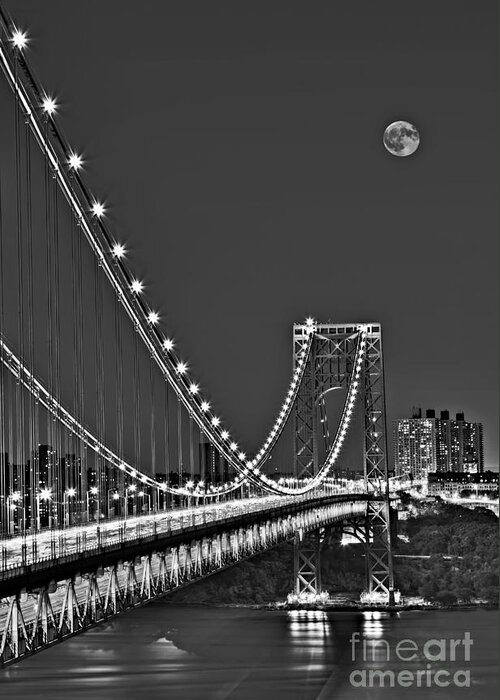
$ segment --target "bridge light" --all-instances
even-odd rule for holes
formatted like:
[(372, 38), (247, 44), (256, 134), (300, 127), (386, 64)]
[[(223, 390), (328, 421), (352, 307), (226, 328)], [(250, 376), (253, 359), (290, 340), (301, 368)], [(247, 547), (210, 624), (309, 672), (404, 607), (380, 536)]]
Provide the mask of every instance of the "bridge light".
[(112, 497), (114, 501), (115, 500), (118, 500), (120, 496), (119, 495), (118, 493), (114, 493)]
[(54, 99), (48, 96), (45, 96), (42, 102), (42, 107), (44, 112), (50, 116), (55, 113), (57, 105)]
[(203, 401), (201, 405), (201, 410), (204, 412), (208, 412), (209, 408), (210, 410), (210, 405), (208, 401)]
[(159, 315), (157, 312), (153, 311), (151, 311), (148, 316), (148, 321), (153, 325), (157, 324), (159, 321)]
[(229, 437), (229, 432), (227, 430), (223, 430), (221, 434), (222, 439), (227, 440)]
[(135, 484), (131, 484), (131, 485), (127, 487), (127, 490), (133, 492), (135, 492), (136, 488), (136, 486)]
[(230, 448), (233, 452), (234, 451), (236, 450), (238, 446), (236, 442), (233, 441), (230, 446)]
[(144, 288), (144, 286), (142, 282), (136, 279), (134, 279), (131, 284), (131, 289), (134, 293), (138, 294), (142, 292)]
[(194, 481), (190, 480), (186, 482), (186, 487), (188, 488), (192, 488), (194, 485)]
[(27, 33), (19, 29), (15, 29), (12, 35), (11, 40), (15, 47), (19, 49), (24, 49), (28, 42)]
[(174, 345), (174, 343), (171, 339), (167, 338), (163, 341), (163, 346), (165, 350), (170, 351), (173, 349)]
[(314, 318), (312, 317), (308, 317), (306, 320), (306, 325), (309, 326), (313, 326), (314, 324)]
[(72, 497), (76, 495), (76, 489), (72, 487), (71, 487), (67, 489), (67, 495)]
[(245, 460), (246, 456), (244, 452), (240, 452), (238, 456), (241, 461)]
[(184, 362), (180, 361), (177, 365), (176, 370), (180, 375), (182, 375), (186, 373), (187, 369), (187, 364)]
[(15, 492), (11, 494), (10, 499), (11, 500), (14, 502), (18, 502), (21, 498), (21, 496), (20, 492)]
[(92, 206), (92, 212), (99, 220), (104, 215), (105, 211), (103, 204), (97, 201), (95, 201)]
[(70, 168), (76, 171), (77, 171), (82, 167), (83, 161), (81, 157), (77, 154), (73, 152), (69, 155), (68, 162), (68, 166), (69, 164)]
[(213, 426), (217, 427), (220, 423), (220, 418), (219, 418), (216, 416), (214, 416), (211, 422)]
[(119, 469), (123, 471), (124, 469), (125, 471), (125, 464), (121, 463), (119, 465)]
[(117, 258), (120, 259), (124, 256), (126, 251), (125, 247), (121, 244), (117, 243), (113, 246), (112, 251), (113, 255)]
[(199, 391), (199, 385), (195, 383), (191, 383), (190, 387), (189, 385), (189, 390), (192, 395), (194, 395), (198, 393)]
[(90, 488), (90, 493), (93, 495), (97, 495), (98, 493), (98, 488), (94, 486)]

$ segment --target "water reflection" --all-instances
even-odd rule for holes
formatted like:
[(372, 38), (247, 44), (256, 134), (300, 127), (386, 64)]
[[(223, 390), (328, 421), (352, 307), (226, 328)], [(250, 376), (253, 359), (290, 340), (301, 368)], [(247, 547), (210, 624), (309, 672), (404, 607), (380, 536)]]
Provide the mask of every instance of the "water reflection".
[(308, 645), (312, 646), (320, 643), (324, 644), (326, 639), (330, 636), (330, 624), (326, 612), (320, 611), (293, 610), (288, 612), (289, 622), (288, 628), (294, 644), (298, 642), (304, 645)]
[(383, 620), (389, 618), (388, 613), (383, 613), (379, 611), (367, 611), (362, 613), (363, 617), (363, 622), (362, 629), (363, 637), (370, 639), (381, 638), (384, 633), (384, 625)]
[[(101, 626), (0, 672), (0, 697), (10, 700), (68, 700), (140, 700), (144, 696), (149, 700), (329, 700), (366, 700), (383, 696), (349, 685), (349, 673), (354, 668), (374, 667), (382, 661), (372, 661), (371, 647), (364, 663), (361, 645), (356, 646), (356, 657), (353, 662), (351, 640), (353, 633), (375, 646), (375, 653), (385, 655), (383, 640), (387, 639), (393, 648), (403, 637), (418, 640), (420, 646), (439, 629), (442, 637), (460, 637), (460, 630), (470, 629), (474, 640), (474, 683), (491, 683), (497, 645), (494, 637), (495, 615), (474, 613), (462, 619), (463, 613), (426, 613), (404, 614), (401, 619), (378, 613), (327, 613), (323, 611), (274, 612), (257, 610), (186, 607), (152, 604), (119, 618), (111, 624)], [(471, 688), (466, 700), (488, 700), (487, 688), (478, 697)], [(423, 697), (409, 689), (405, 696), (419, 700)], [(489, 624), (491, 628), (486, 635), (483, 628)]]

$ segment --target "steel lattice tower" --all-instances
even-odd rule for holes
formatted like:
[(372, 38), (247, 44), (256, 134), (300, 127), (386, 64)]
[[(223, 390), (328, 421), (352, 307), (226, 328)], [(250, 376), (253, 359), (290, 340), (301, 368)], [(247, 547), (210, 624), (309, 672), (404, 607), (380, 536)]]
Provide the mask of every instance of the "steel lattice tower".
[[(363, 465), (365, 488), (371, 496), (366, 513), (364, 538), (367, 552), (367, 587), (370, 594), (382, 594), (392, 603), (394, 595), (393, 568), (392, 564), (388, 478), (384, 379), (381, 328), (378, 323), (362, 324), (366, 329), (366, 351), (363, 362), (361, 400), (363, 404), (364, 423), (363, 428)], [(347, 388), (351, 379), (359, 332), (359, 324), (328, 324), (316, 324), (308, 365), (297, 400), (294, 418), (295, 450), (294, 474), (299, 479), (312, 477), (317, 473), (319, 465), (320, 429), (325, 434), (326, 413), (324, 403), (324, 394), (335, 388)], [(293, 332), (293, 358), (295, 367), (310, 329), (307, 325), (295, 324)], [(300, 568), (299, 563), (302, 557), (301, 547), (311, 548), (308, 543), (299, 541), (296, 547), (296, 573)], [(297, 580), (297, 592), (303, 589)]]

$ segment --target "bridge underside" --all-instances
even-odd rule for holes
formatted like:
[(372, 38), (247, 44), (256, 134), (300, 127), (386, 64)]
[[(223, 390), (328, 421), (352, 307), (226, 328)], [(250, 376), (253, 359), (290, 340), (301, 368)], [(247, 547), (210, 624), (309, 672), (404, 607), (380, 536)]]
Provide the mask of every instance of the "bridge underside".
[[(1, 582), (0, 630), (1, 634), (0, 659), (4, 664), (16, 661), (76, 634), (125, 611), (147, 603), (185, 585), (210, 575), (294, 537), (298, 532), (307, 533), (357, 515), (363, 516), (368, 508), (365, 496), (347, 501), (332, 497), (293, 508), (275, 509), (245, 516), (230, 524), (214, 525), (211, 532), (199, 527), (188, 528), (183, 532), (160, 541), (156, 536), (129, 543), (119, 551), (103, 549), (88, 562), (81, 560), (45, 562), (45, 569), (38, 564), (26, 567)], [(58, 566), (61, 575), (55, 575)]]

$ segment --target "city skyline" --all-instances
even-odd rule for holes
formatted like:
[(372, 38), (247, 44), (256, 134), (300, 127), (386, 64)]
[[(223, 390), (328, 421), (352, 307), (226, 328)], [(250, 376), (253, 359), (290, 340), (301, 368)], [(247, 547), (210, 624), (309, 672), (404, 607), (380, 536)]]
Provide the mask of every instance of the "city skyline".
[(483, 428), (481, 423), (466, 421), (464, 413), (458, 413), (453, 418), (448, 410), (441, 410), (437, 416), (435, 409), (427, 409), (423, 417), (421, 408), (414, 408), (411, 417), (393, 420), (393, 430), (395, 469), (395, 475), (406, 475), (416, 479), (425, 479), (430, 472), (483, 473), (484, 467)]

